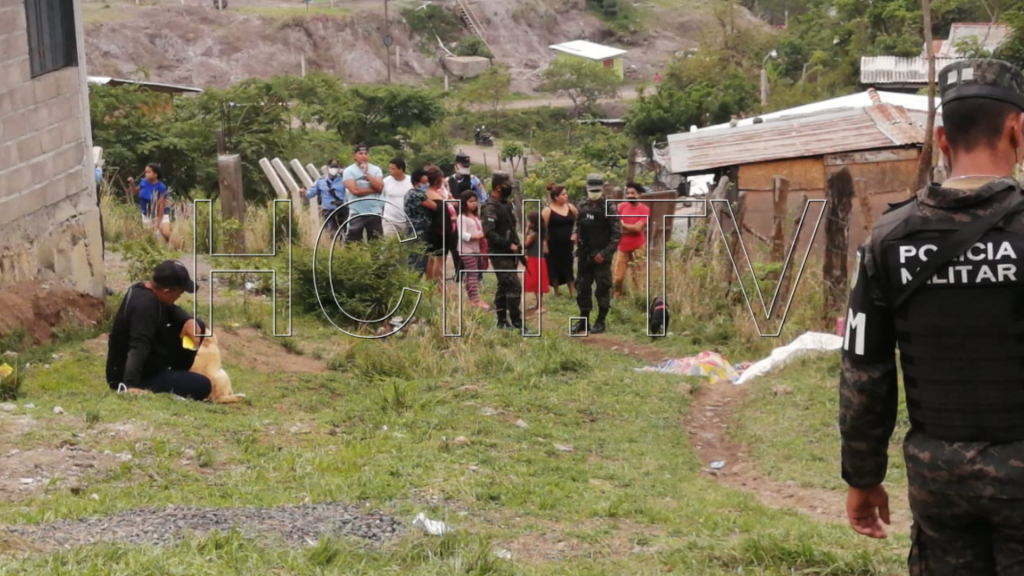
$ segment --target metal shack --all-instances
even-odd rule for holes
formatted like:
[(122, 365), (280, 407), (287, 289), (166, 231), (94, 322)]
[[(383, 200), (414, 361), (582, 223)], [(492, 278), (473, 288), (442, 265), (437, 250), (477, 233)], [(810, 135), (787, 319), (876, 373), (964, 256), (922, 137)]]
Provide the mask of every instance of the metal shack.
[[(773, 180), (777, 175), (789, 179), (787, 234), (792, 234), (791, 222), (804, 210), (804, 199), (824, 199), (827, 178), (847, 166), (854, 178), (858, 197), (853, 200), (850, 227), (851, 255), (869, 234), (868, 225), (881, 215), (890, 203), (905, 200), (914, 190), (920, 152), (926, 130), (904, 108), (889, 104), (875, 104), (865, 107), (835, 109), (797, 116), (789, 116), (752, 124), (713, 130), (701, 130), (668, 136), (668, 149), (671, 172), (687, 177), (707, 174), (728, 175), (746, 195), (745, 240), (770, 236), (773, 223)], [(824, 243), (824, 226), (815, 237), (816, 246)], [(809, 237), (807, 229), (814, 225), (811, 219), (800, 238)], [(871, 212), (865, 219), (865, 205)]]

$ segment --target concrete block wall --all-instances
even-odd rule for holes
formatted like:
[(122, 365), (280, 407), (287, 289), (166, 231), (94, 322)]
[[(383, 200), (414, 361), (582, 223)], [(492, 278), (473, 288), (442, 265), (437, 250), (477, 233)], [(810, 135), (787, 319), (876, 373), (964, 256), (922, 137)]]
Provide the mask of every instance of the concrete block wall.
[(91, 156), (92, 145), (85, 69), (84, 36), (79, 2), (75, 2), (79, 65), (31, 78), (24, 0), (0, 0), (0, 290), (4, 284), (27, 281), (57, 282), (96, 296), (102, 296), (104, 288), (101, 227)]

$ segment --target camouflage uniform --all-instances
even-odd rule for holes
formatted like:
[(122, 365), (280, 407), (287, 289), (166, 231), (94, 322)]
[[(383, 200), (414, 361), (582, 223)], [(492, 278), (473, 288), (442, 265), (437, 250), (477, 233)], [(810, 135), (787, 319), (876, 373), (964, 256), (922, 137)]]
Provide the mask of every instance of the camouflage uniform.
[[(494, 303), (498, 328), (522, 327), (520, 302), (522, 291), (522, 285), (517, 271), (520, 257), (515, 255), (511, 247), (516, 244), (516, 251), (522, 251), (522, 245), (516, 230), (517, 225), (513, 207), (506, 196), (500, 200), (492, 196), (483, 205), (481, 209), (482, 229), (488, 243), (488, 252), (496, 255), (488, 256), (493, 270), (505, 272), (496, 272), (497, 283)], [(504, 173), (496, 172), (492, 180), (492, 189), (506, 188), (510, 193), (512, 184), (510, 178)]]
[[(574, 231), (578, 239), (577, 301), (581, 317), (587, 318), (587, 327), (593, 307), (593, 288), (596, 283), (596, 298), (599, 311), (599, 315), (591, 331), (598, 333), (603, 332), (605, 319), (610, 308), (613, 285), (612, 272), (612, 263), (621, 239), (621, 225), (615, 203), (607, 203), (603, 198), (598, 200), (589, 199), (580, 205)], [(599, 175), (593, 174), (588, 177), (587, 190), (600, 190), (604, 179)], [(598, 263), (593, 259), (599, 254), (603, 256), (603, 262)], [(582, 331), (582, 326), (577, 326), (573, 331), (578, 333)]]
[[(909, 566), (911, 575), (993, 575), (1024, 574), (1024, 438), (998, 442), (939, 439), (924, 432), (942, 427), (941, 419), (923, 423), (921, 405), (911, 396), (922, 393), (909, 375), (928, 371), (927, 348), (919, 330), (909, 336), (906, 328), (908, 304), (895, 308), (893, 294), (900, 291), (900, 276), (893, 273), (904, 262), (890, 244), (895, 230), (909, 221), (926, 223), (934, 229), (956, 230), (1020, 201), (1021, 189), (1012, 178), (964, 177), (921, 190), (912, 201), (889, 212), (878, 221), (869, 240), (858, 251), (858, 272), (853, 281), (842, 360), (839, 421), (842, 438), (842, 477), (851, 487), (868, 490), (880, 485), (886, 477), (888, 443), (895, 428), (899, 393), (895, 348), (899, 347), (912, 426), (904, 441), (910, 504), (914, 519)], [(1024, 96), (1024, 77), (1006, 64), (988, 60), (961, 63), (979, 84), (1004, 87)], [(962, 309), (930, 310), (937, 324), (954, 318), (965, 330), (937, 330), (933, 338), (964, 349), (980, 349), (967, 331), (980, 329), (963, 320), (971, 306), (983, 310), (988, 302), (961, 302)], [(936, 387), (931, 382), (943, 380), (941, 374), (930, 380), (929, 400), (942, 397), (953, 430), (970, 401), (961, 401), (975, 392), (971, 386)], [(920, 304), (957, 293), (933, 280), (910, 297), (919, 318), (925, 317)], [(992, 238), (994, 233), (1017, 243), (1024, 239), (1024, 215), (1016, 214), (982, 238)], [(953, 65), (939, 75), (945, 103), (955, 96), (959, 78), (969, 82), (971, 75)], [(955, 354), (930, 362), (964, 372), (984, 369)], [(964, 272), (960, 288), (995, 294), (996, 283), (982, 283)], [(1006, 316), (1005, 325), (1016, 326), (1015, 310), (990, 310), (986, 313)], [(955, 278), (954, 262), (940, 268), (933, 278)], [(986, 338), (1001, 344), (1000, 326), (992, 325)], [(1024, 288), (1016, 281), (1003, 283), (1001, 294)], [(974, 378), (989, 384), (1000, 376), (989, 371)], [(983, 254), (969, 263), (966, 252), (960, 263), (985, 265)], [(967, 98), (989, 97), (975, 90)], [(1015, 270), (1024, 264), (1013, 257)], [(949, 375), (947, 381), (955, 383), (958, 375)], [(913, 242), (908, 235), (901, 246)]]

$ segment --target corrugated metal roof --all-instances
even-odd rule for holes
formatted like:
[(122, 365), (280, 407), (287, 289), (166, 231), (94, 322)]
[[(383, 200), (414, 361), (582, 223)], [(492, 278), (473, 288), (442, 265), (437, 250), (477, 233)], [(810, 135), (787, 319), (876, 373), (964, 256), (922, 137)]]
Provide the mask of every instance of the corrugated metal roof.
[[(928, 62), (926, 58), (914, 57), (875, 56), (875, 57), (861, 57), (861, 70), (860, 81), (862, 85), (909, 84), (928, 85)], [(939, 71), (946, 66), (961, 60), (963, 58), (944, 58), (936, 57), (936, 78)]]
[[(874, 104), (869, 91), (865, 91), (848, 95), (769, 113), (757, 116), (766, 121), (791, 116), (802, 116), (813, 113), (844, 108), (859, 108), (868, 107)], [(928, 96), (882, 91), (874, 91), (883, 104), (889, 104), (899, 106), (911, 111), (928, 112)], [(729, 122), (705, 127), (700, 130), (726, 129), (730, 127)], [(749, 125), (753, 124), (754, 117), (737, 120), (739, 126)], [(935, 107), (941, 108), (941, 98), (935, 97)]]
[(582, 57), (593, 60), (601, 61), (627, 54), (627, 51), (617, 48), (594, 43), (584, 40), (577, 40), (555, 45), (548, 47), (554, 50), (568, 54)]
[(752, 125), (720, 130), (703, 130), (669, 136), (668, 143), (671, 172), (676, 173), (704, 172), (717, 168), (770, 161), (922, 144), (925, 130), (912, 120), (904, 108), (882, 104), (868, 107), (833, 110), (805, 116), (785, 118)]
[(154, 91), (172, 93), (200, 93), (204, 91), (200, 88), (178, 85), (154, 82), (112, 78), (110, 77), (88, 76), (87, 79), (88, 84), (117, 86), (126, 85), (138, 85), (144, 88)]
[(943, 44), (940, 52), (936, 53), (936, 57), (955, 57), (960, 56), (956, 48), (957, 43), (968, 38), (976, 38), (982, 47), (990, 52), (994, 52), (1012, 31), (1009, 25), (1003, 24), (979, 23), (954, 23), (951, 28), (949, 38)]

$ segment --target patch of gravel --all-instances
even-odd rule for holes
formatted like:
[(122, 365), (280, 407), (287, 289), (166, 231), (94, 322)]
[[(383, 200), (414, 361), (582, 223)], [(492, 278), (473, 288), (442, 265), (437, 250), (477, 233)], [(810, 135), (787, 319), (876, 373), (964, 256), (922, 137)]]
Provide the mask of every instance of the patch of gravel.
[(348, 536), (365, 540), (376, 547), (404, 531), (403, 525), (395, 518), (354, 505), (332, 503), (280, 507), (263, 509), (247, 508), (203, 508), (172, 505), (162, 509), (143, 509), (126, 511), (110, 516), (58, 521), (41, 525), (16, 525), (0, 527), (0, 531), (39, 545), (60, 548), (92, 545), (101, 542), (114, 542), (141, 545), (165, 545), (175, 543), (187, 534), (205, 535), (215, 531), (228, 532), (234, 529), (247, 537), (278, 539), (289, 545), (313, 545), (323, 536)]

